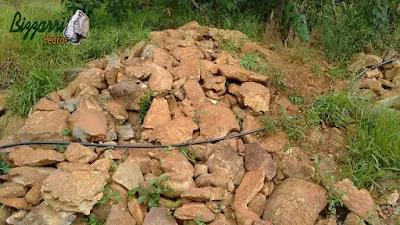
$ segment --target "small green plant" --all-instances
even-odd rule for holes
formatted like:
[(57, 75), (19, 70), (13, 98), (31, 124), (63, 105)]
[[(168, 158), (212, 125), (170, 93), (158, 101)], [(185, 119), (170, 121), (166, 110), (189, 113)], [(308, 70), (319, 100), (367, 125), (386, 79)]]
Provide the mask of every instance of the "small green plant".
[(95, 216), (96, 215), (90, 214), (87, 219), (87, 221), (88, 225), (102, 225), (97, 219)]
[(222, 50), (226, 50), (227, 51), (231, 54), (232, 54), (236, 52), (240, 52), (240, 49), (237, 47), (235, 45), (232, 41), (224, 41), (220, 42), (220, 47)]
[(112, 190), (109, 184), (107, 184), (104, 188), (103, 192), (103, 196), (98, 202), (98, 204), (105, 204), (110, 201), (113, 200), (119, 203), (122, 201), (122, 198), (119, 191), (117, 190)]
[(245, 68), (252, 71), (256, 72), (260, 70), (259, 64), (260, 59), (258, 55), (254, 53), (249, 53), (242, 55), (240, 58), (240, 65)]
[(155, 179), (150, 180), (146, 188), (142, 187), (137, 187), (133, 189), (128, 191), (128, 199), (132, 201), (136, 194), (140, 195), (137, 199), (137, 203), (140, 204), (145, 204), (145, 206), (149, 209), (155, 207), (159, 207), (160, 205), (160, 198), (162, 194), (171, 192), (171, 189), (167, 187), (167, 185), (162, 183), (165, 181), (171, 178), (167, 176), (162, 176), (161, 178)]
[(65, 151), (68, 147), (68, 145), (56, 145), (56, 150), (61, 153), (64, 153)]
[(328, 202), (328, 209), (331, 214), (336, 215), (338, 206), (339, 207), (343, 207), (343, 196), (346, 195), (346, 192), (342, 190), (338, 190), (337, 188), (332, 188), (328, 188), (328, 193), (329, 197)]
[(64, 128), (61, 132), (61, 133), (63, 136), (67, 136), (71, 134), (71, 130), (67, 128)]
[(197, 124), (199, 124), (200, 120), (200, 115), (202, 114), (208, 116), (208, 112), (200, 110), (191, 110), (190, 113), (191, 111), (194, 115), (193, 117), (193, 121)]
[(147, 113), (151, 105), (152, 101), (155, 96), (156, 95), (152, 92), (150, 92), (144, 96), (140, 101), (139, 103), (140, 107), (139, 112), (139, 124), (142, 124)]
[(312, 72), (313, 72), (314, 76), (318, 78), (321, 77), (321, 67), (317, 64), (313, 64), (311, 68)]
[(118, 166), (118, 165), (114, 160), (110, 160), (110, 172), (115, 171)]
[(2, 161), (0, 161), (0, 170), (1, 174), (8, 174), (10, 172), (10, 168), (8, 164), (6, 162)]
[(290, 117), (285, 108), (281, 106), (280, 109), (281, 114), (280, 117), (279, 125), (281, 129), (287, 132), (288, 136), (296, 140), (302, 139), (306, 137), (304, 133), (304, 124), (303, 117), (301, 116), (294, 117)]
[(194, 164), (198, 163), (197, 160), (198, 156), (196, 152), (197, 151), (191, 150), (190, 150), (185, 146), (179, 148), (179, 152), (183, 154), (192, 164)]
[(292, 93), (288, 96), (288, 100), (293, 104), (295, 104), (300, 108), (304, 107), (303, 106), (303, 98), (302, 96), (298, 96), (295, 92), (290, 92)]
[(168, 145), (161, 150), (162, 153), (166, 153), (167, 155), (171, 155), (172, 153), (170, 149), (173, 147), (170, 145)]
[(206, 223), (202, 221), (204, 219), (202, 218), (204, 217), (200, 216), (196, 218), (195, 217), (194, 222), (198, 225), (206, 225)]

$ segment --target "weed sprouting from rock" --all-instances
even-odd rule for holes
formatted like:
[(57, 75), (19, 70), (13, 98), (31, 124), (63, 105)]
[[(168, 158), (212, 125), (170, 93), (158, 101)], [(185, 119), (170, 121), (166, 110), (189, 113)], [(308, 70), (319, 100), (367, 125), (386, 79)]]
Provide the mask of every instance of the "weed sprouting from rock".
[(128, 197), (129, 201), (134, 199), (136, 194), (138, 194), (137, 203), (140, 204), (145, 204), (145, 206), (149, 209), (155, 207), (160, 207), (160, 198), (163, 193), (170, 193), (171, 191), (164, 182), (169, 179), (171, 178), (167, 176), (161, 176), (163, 177), (151, 180), (150, 180), (148, 184), (146, 184), (146, 187), (137, 187), (133, 189), (128, 191)]

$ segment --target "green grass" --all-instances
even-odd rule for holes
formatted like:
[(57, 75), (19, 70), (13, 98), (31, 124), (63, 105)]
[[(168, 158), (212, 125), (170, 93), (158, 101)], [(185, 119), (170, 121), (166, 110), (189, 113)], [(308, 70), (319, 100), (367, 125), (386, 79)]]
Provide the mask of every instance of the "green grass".
[(329, 126), (333, 126), (343, 128), (350, 124), (354, 124), (356, 130), (348, 132), (348, 139), (347, 143), (348, 153), (345, 165), (345, 175), (351, 179), (358, 188), (374, 188), (383, 189), (382, 183), (389, 180), (399, 181), (400, 175), (400, 138), (399, 140), (400, 133), (399, 129), (400, 125), (400, 114), (384, 107), (374, 108), (372, 104), (366, 100), (352, 93), (334, 93), (330, 95), (320, 97), (314, 104), (310, 110), (314, 116), (317, 115), (319, 119)]
[[(347, 164), (347, 174), (351, 177), (353, 182), (359, 187), (369, 188), (373, 187), (382, 188), (381, 182), (390, 180), (399, 181), (400, 177), (400, 128), (400, 114), (389, 110), (385, 108), (382, 108), (377, 111), (366, 110), (359, 113), (356, 124), (356, 130), (355, 135), (349, 137), (349, 148)], [(398, 186), (393, 188), (400, 188)]]
[(10, 109), (21, 115), (27, 115), (34, 103), (51, 92), (60, 89), (64, 86), (61, 74), (54, 69), (39, 69), (30, 73), (30, 76), (24, 79), (23, 78), (23, 82), (18, 83), (10, 88), (10, 90), (7, 103), (8, 103)]
[(139, 112), (139, 117), (138, 121), (140, 125), (141, 124), (144, 122), (145, 115), (146, 116), (149, 109), (151, 105), (152, 101), (155, 96), (153, 93), (154, 92), (150, 92), (144, 96), (140, 101), (139, 103), (140, 107)]
[(3, 174), (8, 174), (10, 172), (10, 168), (8, 164), (6, 162), (0, 161), (0, 173)]

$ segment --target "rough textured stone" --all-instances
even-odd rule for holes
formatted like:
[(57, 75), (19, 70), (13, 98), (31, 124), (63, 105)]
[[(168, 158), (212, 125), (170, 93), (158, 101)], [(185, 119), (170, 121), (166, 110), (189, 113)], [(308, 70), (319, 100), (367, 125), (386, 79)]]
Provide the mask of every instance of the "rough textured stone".
[(151, 67), (150, 69), (149, 67), (142, 65), (136, 65), (134, 66), (127, 66), (125, 69), (125, 74), (128, 78), (139, 79), (145, 79), (149, 77), (152, 73)]
[(187, 57), (194, 56), (198, 57), (200, 59), (204, 58), (203, 52), (202, 54), (201, 51), (195, 47), (177, 47), (172, 50), (171, 53), (177, 60), (181, 60)]
[(191, 188), (196, 188), (196, 184), (193, 180), (192, 178), (192, 174), (183, 172), (175, 172), (171, 173), (165, 173), (159, 177), (166, 176), (170, 178), (165, 181), (161, 183), (164, 184), (170, 189), (171, 189), (171, 193), (164, 193), (163, 195), (167, 197), (172, 198), (180, 197), (182, 193), (183, 193), (187, 191)]
[(31, 187), (37, 182), (41, 182), (42, 181), (52, 173), (57, 170), (55, 168), (45, 167), (34, 167), (22, 166), (24, 167), (20, 167), (12, 168), (9, 173), (10, 179), (12, 182), (20, 184)]
[(28, 146), (21, 146), (15, 148), (10, 152), (9, 157), (15, 164), (17, 166), (40, 166), (56, 164), (56, 163), (61, 162), (65, 160), (65, 155), (54, 150), (48, 150), (36, 149), (36, 150)]
[(112, 205), (110, 213), (105, 223), (105, 225), (136, 225), (136, 222), (129, 213), (125, 211), (125, 207), (119, 204), (114, 204), (116, 205)]
[(216, 169), (215, 167), (215, 171), (211, 174), (206, 173), (201, 175), (196, 179), (196, 183), (198, 187), (205, 187), (209, 186), (216, 187), (220, 187), (224, 188), (228, 190), (229, 188), (229, 184), (231, 181), (233, 185), (233, 182), (230, 177), (230, 174), (228, 170), (224, 168), (220, 168)]
[(148, 111), (144, 119), (144, 121), (142, 127), (147, 128), (155, 128), (160, 125), (161, 125), (171, 120), (171, 115), (168, 104), (167, 100), (164, 98), (154, 98)]
[(68, 122), (72, 130), (73, 136), (74, 138), (79, 139), (83, 141), (96, 141), (105, 139), (107, 132), (108, 127), (107, 124), (107, 119), (105, 113), (102, 109), (99, 103), (94, 98), (89, 96), (85, 96), (80, 100), (78, 108), (73, 114), (69, 117)]
[(237, 221), (238, 219), (239, 224), (246, 224), (251, 225), (254, 221), (259, 219), (259, 217), (256, 213), (249, 210), (247, 204), (253, 199), (263, 186), (265, 178), (265, 173), (260, 170), (252, 170), (254, 171), (247, 172), (243, 178), (243, 179), (236, 191), (233, 207), (236, 213)]
[(275, 224), (280, 225), (314, 224), (316, 221), (320, 212), (324, 209), (327, 203), (327, 192), (319, 185), (298, 179), (293, 178), (289, 178), (279, 185), (268, 199), (264, 212), (263, 218)]
[(119, 124), (121, 124), (126, 120), (128, 119), (128, 114), (126, 110), (122, 107), (122, 105), (115, 101), (107, 101), (104, 105), (104, 109), (109, 113), (117, 120)]
[(182, 220), (193, 220), (197, 218), (201, 217), (203, 222), (210, 222), (214, 220), (215, 219), (215, 215), (209, 208), (208, 209), (204, 203), (188, 203), (186, 204), (185, 204), (174, 212), (174, 216), (179, 219)]
[(116, 131), (118, 138), (119, 141), (128, 141), (134, 139), (135, 135), (135, 132), (134, 132), (131, 124), (128, 123), (124, 125), (117, 125), (116, 127)]
[(239, 89), (239, 93), (243, 96), (244, 105), (248, 106), (252, 109), (257, 112), (269, 112), (270, 93), (269, 89), (266, 87), (260, 84), (253, 82), (246, 82), (241, 85)]
[(159, 141), (162, 144), (173, 144), (182, 143), (191, 140), (192, 138), (193, 131), (198, 129), (197, 123), (196, 125), (191, 118), (185, 117), (180, 117), (173, 120), (167, 122), (155, 128), (150, 135), (150, 139)]
[(245, 156), (245, 166), (248, 171), (255, 170), (263, 170), (265, 173), (267, 180), (271, 180), (275, 177), (277, 169), (277, 165), (272, 158), (269, 153), (267, 153), (258, 143), (254, 143), (252, 144), (246, 145)]
[(67, 120), (69, 116), (68, 112), (64, 110), (57, 110), (55, 111), (41, 111), (35, 112), (30, 115), (26, 121), (24, 126), (18, 131), (17, 136), (20, 141), (64, 141), (68, 140), (68, 137), (62, 135), (63, 130), (68, 128)]
[(42, 201), (41, 190), (42, 183), (40, 182), (38, 182), (33, 185), (33, 186), (27, 193), (25, 196), (25, 200), (29, 203), (33, 205), (37, 205)]
[(137, 225), (142, 225), (146, 216), (147, 212), (146, 207), (145, 208), (144, 204), (139, 204), (138, 205), (136, 197), (128, 202), (128, 207), (129, 211), (133, 218), (136, 222)]
[(92, 162), (97, 158), (97, 154), (91, 149), (84, 146), (78, 143), (71, 143), (67, 148), (65, 152), (64, 153), (66, 157), (66, 159), (70, 162), (84, 163), (88, 163)]
[(243, 159), (235, 152), (231, 150), (224, 150), (226, 151), (221, 150), (223, 151), (218, 151), (210, 156), (205, 164), (209, 167), (209, 172), (213, 173), (221, 168), (223, 168), (227, 169), (230, 175), (230, 177), (234, 182), (236, 185), (240, 184), (245, 172)]
[(214, 105), (207, 105), (209, 106), (202, 107), (199, 113), (200, 115), (200, 121), (199, 125), (200, 129), (200, 133), (204, 138), (209, 139), (221, 137), (226, 136), (229, 132), (234, 131), (240, 131), (240, 126), (235, 116), (232, 111), (228, 108), (222, 106)]
[(28, 209), (28, 202), (24, 199), (26, 198), (0, 198), (0, 202), (6, 206), (13, 208), (20, 209)]
[(17, 198), (22, 197), (24, 196), (26, 192), (24, 187), (23, 185), (11, 182), (5, 182), (0, 185), (0, 198)]
[(203, 106), (203, 105), (206, 101), (206, 98), (203, 90), (198, 82), (192, 79), (188, 79), (184, 85), (185, 94), (186, 98), (192, 102), (193, 108), (194, 106), (197, 110), (198, 109)]
[(342, 199), (345, 207), (359, 216), (366, 221), (372, 224), (379, 224), (379, 219), (378, 214), (375, 208), (375, 204), (369, 192), (364, 189), (358, 190), (349, 179), (345, 179), (340, 182), (334, 185), (338, 190), (344, 192)]
[(194, 167), (194, 177), (196, 178), (204, 174), (207, 174), (208, 172), (208, 166), (204, 164), (195, 164)]
[[(45, 98), (41, 98), (33, 107), (32, 111), (54, 111), (59, 109), (59, 107), (55, 102), (48, 100)], [(1, 101), (0, 103), (1, 104)], [(0, 107), (1, 109), (1, 106)]]
[(175, 67), (172, 72), (176, 80), (177, 79), (186, 78), (193, 79), (197, 81), (201, 80), (200, 79), (201, 73), (201, 67), (200, 62), (201, 62), (196, 56), (192, 55), (183, 59), (180, 63), (179, 66)]
[(127, 110), (133, 110), (137, 111), (141, 108), (139, 104), (141, 99), (149, 92), (149, 88), (147, 86), (138, 84), (134, 81), (130, 80), (125, 80), (109, 87), (111, 98), (116, 101), (120, 104)]
[(141, 173), (139, 164), (133, 163), (123, 163), (117, 167), (115, 172), (112, 177), (113, 180), (118, 183), (122, 185), (129, 190), (139, 186), (144, 180), (142, 173)]
[(150, 89), (154, 91), (161, 92), (169, 90), (171, 90), (173, 81), (173, 75), (167, 70), (159, 66), (156, 65), (151, 67), (152, 69), (152, 73), (149, 79), (149, 85)]
[(219, 69), (220, 69), (222, 75), (229, 79), (237, 80), (238, 81), (243, 82), (247, 82), (251, 81), (254, 82), (263, 83), (267, 82), (268, 78), (267, 76), (256, 73), (249, 70), (244, 69), (238, 66), (226, 65), (219, 65)]
[(162, 159), (161, 164), (161, 168), (166, 172), (184, 172), (193, 174), (194, 173), (194, 169), (192, 165), (184, 155), (180, 153), (176, 152), (175, 152), (170, 155)]
[(62, 212), (58, 212), (55, 210), (45, 202), (42, 202), (39, 206), (35, 207), (31, 210), (29, 214), (20, 221), (15, 224), (18, 225), (67, 225), (71, 223), (71, 221), (75, 219), (75, 217), (73, 214)]
[(205, 187), (203, 188), (192, 188), (182, 193), (181, 197), (183, 198), (187, 198), (193, 200), (202, 202), (206, 201), (223, 200), (227, 199), (228, 197), (228, 192), (224, 188), (216, 187)]
[(64, 172), (53, 173), (43, 181), (42, 194), (43, 199), (56, 210), (61, 210), (73, 212), (79, 212), (88, 215), (95, 204), (100, 200), (103, 195), (103, 190), (106, 183), (105, 176), (101, 173), (97, 171), (86, 171)]
[(346, 218), (343, 224), (346, 225), (365, 225), (365, 222), (356, 214), (352, 212), (350, 212), (346, 217)]
[(400, 67), (395, 67), (397, 68), (394, 68), (390, 70), (386, 71), (384, 75), (386, 79), (391, 80), (392, 80), (396, 77), (400, 75)]
[(263, 215), (263, 214), (267, 199), (266, 200), (266, 196), (260, 193), (257, 193), (248, 204), (248, 209), (253, 212), (257, 214), (259, 218), (260, 217)]
[(146, 216), (144, 221), (143, 224), (144, 225), (161, 225), (159, 224), (168, 225), (178, 225), (173, 216), (168, 215), (168, 209), (166, 208), (152, 208)]

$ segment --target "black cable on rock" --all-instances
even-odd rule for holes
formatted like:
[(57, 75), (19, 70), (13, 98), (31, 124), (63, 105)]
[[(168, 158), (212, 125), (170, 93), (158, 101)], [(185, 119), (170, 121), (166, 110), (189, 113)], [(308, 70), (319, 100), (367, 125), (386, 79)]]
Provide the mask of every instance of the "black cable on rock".
[(223, 137), (205, 140), (191, 142), (187, 142), (178, 144), (164, 145), (141, 145), (137, 144), (127, 145), (100, 144), (96, 143), (80, 142), (66, 142), (48, 141), (28, 142), (14, 143), (10, 144), (0, 145), (0, 149), (4, 149), (6, 148), (27, 145), (68, 145), (72, 143), (78, 143), (84, 146), (100, 147), (115, 148), (153, 148), (176, 147), (180, 147), (194, 145), (209, 143), (211, 143), (219, 141), (247, 135), (259, 132), (266, 129), (266, 127), (262, 127), (264, 128), (260, 128), (253, 130), (236, 134), (224, 136)]
[(376, 68), (383, 65), (399, 60), (400, 60), (400, 58), (395, 58), (385, 61), (382, 62), (368, 68), (363, 71), (356, 76), (352, 81), (354, 81), (361, 77), (362, 76), (368, 71)]

